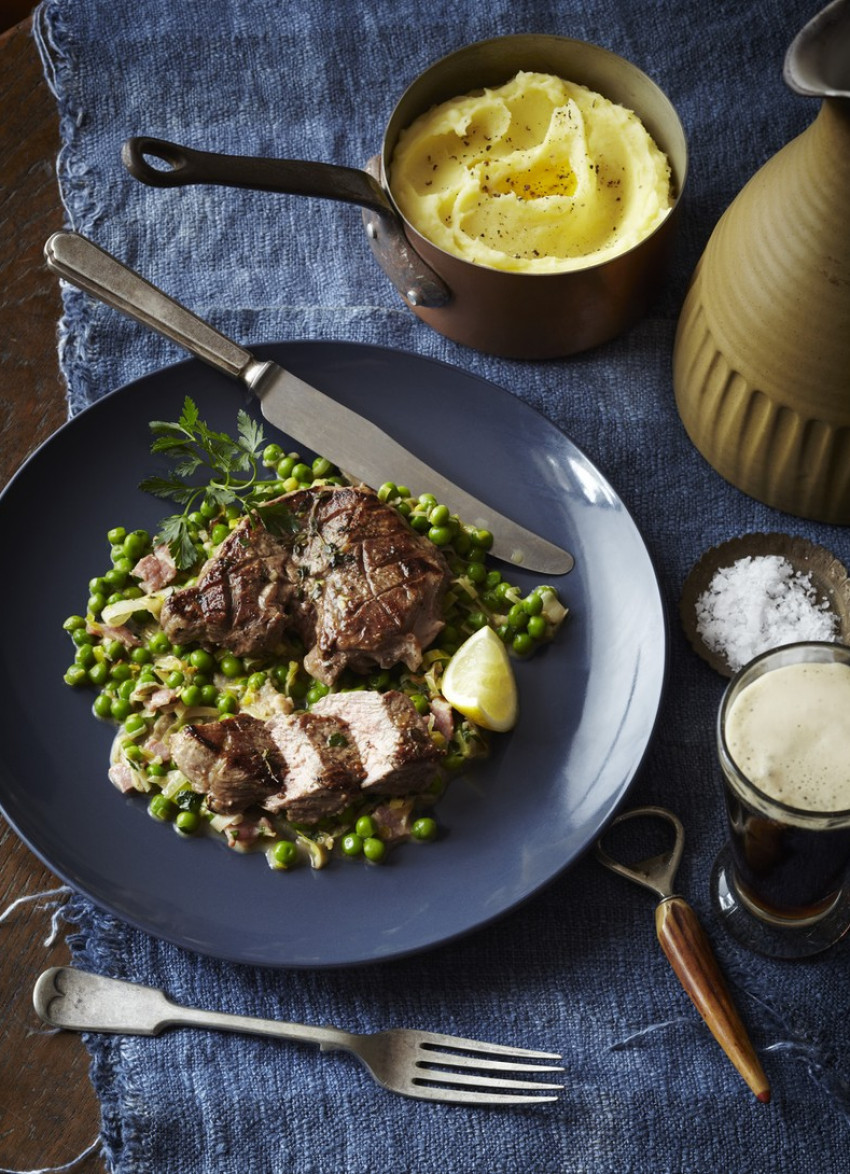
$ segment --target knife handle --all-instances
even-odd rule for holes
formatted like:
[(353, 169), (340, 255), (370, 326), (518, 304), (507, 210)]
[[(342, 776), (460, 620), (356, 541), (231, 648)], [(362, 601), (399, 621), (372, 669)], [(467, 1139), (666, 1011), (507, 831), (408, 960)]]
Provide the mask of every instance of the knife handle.
[(44, 252), (48, 267), (61, 277), (110, 306), (158, 332), (225, 374), (241, 379), (251, 386), (255, 370), (260, 366), (251, 353), (228, 338), (84, 236), (74, 232), (61, 231), (53, 234), (46, 243)]
[(656, 909), (655, 922), (659, 941), (677, 976), (716, 1039), (736, 1069), (759, 1100), (766, 1103), (770, 1098), (769, 1084), (745, 1028), (733, 1003), (709, 942), (693, 910), (681, 897), (673, 896), (663, 900)]

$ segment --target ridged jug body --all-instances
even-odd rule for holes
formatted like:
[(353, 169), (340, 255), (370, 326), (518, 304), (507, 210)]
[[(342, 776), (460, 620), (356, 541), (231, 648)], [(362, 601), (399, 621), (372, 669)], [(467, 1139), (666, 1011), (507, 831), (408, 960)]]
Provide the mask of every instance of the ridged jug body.
[(734, 486), (768, 505), (799, 516), (837, 524), (850, 524), (850, 99), (826, 98), (813, 124), (774, 156), (748, 183), (718, 223), (696, 269), (681, 312), (674, 348), (673, 377), (677, 407), (688, 435), (709, 463)]

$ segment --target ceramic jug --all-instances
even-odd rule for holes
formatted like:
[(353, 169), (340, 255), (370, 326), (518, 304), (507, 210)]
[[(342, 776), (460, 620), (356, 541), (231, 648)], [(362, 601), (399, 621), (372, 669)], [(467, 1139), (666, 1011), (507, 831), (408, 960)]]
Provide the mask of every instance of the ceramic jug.
[(719, 221), (694, 272), (681, 312), (674, 346), (673, 377), (677, 407), (688, 435), (705, 458), (728, 481), (755, 499), (794, 515), (837, 524), (850, 524), (850, 0), (834, 0), (803, 28), (789, 48), (784, 65), (784, 80), (797, 93), (822, 99), (813, 124), (770, 159), (745, 186)]

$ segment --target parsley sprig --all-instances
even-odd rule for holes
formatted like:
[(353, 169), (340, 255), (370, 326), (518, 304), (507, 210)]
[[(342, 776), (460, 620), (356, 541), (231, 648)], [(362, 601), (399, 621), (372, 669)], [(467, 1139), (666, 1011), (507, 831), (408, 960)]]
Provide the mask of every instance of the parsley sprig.
[[(195, 402), (186, 395), (179, 421), (152, 421), (149, 426), (154, 436), (151, 453), (164, 455), (172, 463), (171, 474), (149, 477), (139, 485), (142, 490), (182, 506), (182, 512), (168, 516), (160, 522), (156, 541), (166, 543), (179, 569), (188, 570), (198, 562), (198, 552), (193, 539), (189, 515), (200, 502), (210, 503), (221, 511), (237, 502), (246, 513), (256, 517), (254, 494), (257, 488), (262, 465), (261, 456), (265, 442), (261, 426), (242, 409), (237, 416), (238, 438), (213, 430), (201, 419)], [(207, 479), (198, 479), (202, 473)]]

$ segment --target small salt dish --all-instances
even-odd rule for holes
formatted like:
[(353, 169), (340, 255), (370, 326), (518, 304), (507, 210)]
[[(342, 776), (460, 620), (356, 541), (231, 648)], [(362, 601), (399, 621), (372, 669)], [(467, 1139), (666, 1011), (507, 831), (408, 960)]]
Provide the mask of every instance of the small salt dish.
[[(707, 642), (700, 625), (700, 602), (712, 586), (718, 572), (731, 569), (742, 560), (772, 557), (784, 560), (798, 578), (795, 586), (809, 595), (814, 610), (834, 619), (834, 631), (823, 638), (842, 643), (850, 643), (850, 582), (846, 568), (829, 550), (806, 539), (781, 533), (754, 533), (733, 538), (706, 551), (692, 569), (684, 583), (680, 601), (680, 616), (686, 636), (696, 652), (723, 677), (731, 677), (742, 664), (729, 662), (729, 642)], [(811, 632), (801, 630), (797, 636), (786, 627), (780, 637), (773, 639), (766, 633), (753, 644), (752, 656), (781, 643), (813, 638)]]

